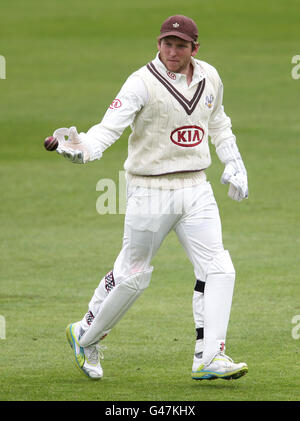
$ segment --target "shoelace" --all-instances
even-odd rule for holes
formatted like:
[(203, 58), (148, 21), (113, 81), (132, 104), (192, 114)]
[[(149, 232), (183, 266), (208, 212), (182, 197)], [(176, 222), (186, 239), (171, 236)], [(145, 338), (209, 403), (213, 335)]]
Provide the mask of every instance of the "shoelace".
[(104, 355), (103, 351), (107, 349), (107, 347), (108, 346), (104, 345), (97, 344), (96, 347), (97, 352), (98, 350), (98, 354), (100, 359), (104, 359)]
[(217, 358), (220, 356), (223, 358), (224, 358), (230, 362), (234, 363), (233, 362), (233, 360), (223, 352), (221, 351), (214, 357)]
[(85, 351), (86, 355), (88, 361), (93, 364), (97, 364), (99, 359), (104, 359), (104, 355), (103, 351), (107, 348), (106, 345), (102, 345), (98, 344), (96, 346), (94, 345), (88, 346), (90, 347), (85, 347)]

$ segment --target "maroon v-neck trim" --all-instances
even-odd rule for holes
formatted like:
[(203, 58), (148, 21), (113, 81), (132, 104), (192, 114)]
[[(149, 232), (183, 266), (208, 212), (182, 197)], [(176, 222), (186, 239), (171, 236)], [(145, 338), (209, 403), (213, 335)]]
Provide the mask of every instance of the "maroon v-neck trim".
[(155, 76), (183, 107), (188, 115), (191, 115), (195, 109), (201, 97), (205, 87), (205, 79), (199, 82), (197, 89), (193, 97), (190, 101), (183, 95), (165, 78), (161, 75), (152, 62), (147, 65), (147, 69)]

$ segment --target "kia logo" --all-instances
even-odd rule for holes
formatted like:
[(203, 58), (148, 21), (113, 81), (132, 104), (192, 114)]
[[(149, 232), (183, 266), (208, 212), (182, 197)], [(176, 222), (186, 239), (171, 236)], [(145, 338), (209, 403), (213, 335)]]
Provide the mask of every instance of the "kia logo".
[(178, 128), (171, 133), (170, 138), (173, 143), (179, 146), (186, 147), (193, 147), (200, 144), (202, 142), (204, 135), (204, 131), (201, 127), (197, 126), (185, 126)]

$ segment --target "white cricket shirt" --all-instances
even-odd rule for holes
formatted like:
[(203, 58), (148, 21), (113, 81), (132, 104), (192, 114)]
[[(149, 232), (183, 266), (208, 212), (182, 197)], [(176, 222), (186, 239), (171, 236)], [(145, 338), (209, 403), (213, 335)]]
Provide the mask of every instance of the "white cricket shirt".
[[(98, 159), (106, 149), (114, 143), (128, 126), (132, 127), (134, 137), (136, 131), (138, 140), (140, 140), (140, 158), (135, 149), (136, 139), (132, 143), (129, 137), (129, 153), (125, 165), (128, 180), (133, 184), (144, 186), (174, 188), (197, 184), (206, 179), (203, 169), (210, 165), (210, 156), (203, 161), (194, 159), (190, 151), (195, 150), (193, 143), (198, 141), (202, 132), (197, 133), (191, 129), (187, 130), (170, 130), (176, 128), (176, 116), (172, 122), (172, 116), (166, 119), (166, 133), (165, 146), (171, 149), (163, 155), (164, 148), (154, 147), (143, 150), (143, 140), (149, 144), (150, 137), (148, 129), (148, 139), (143, 139), (143, 119), (139, 118), (150, 106), (155, 108), (155, 103), (149, 104), (153, 96), (151, 79), (161, 99), (178, 104), (176, 108), (182, 110), (182, 114), (187, 114), (194, 116), (187, 127), (204, 127), (206, 139), (210, 136), (212, 143), (217, 147), (226, 139), (231, 138), (235, 139), (231, 130), (231, 121), (224, 111), (222, 103), (223, 95), (223, 87), (217, 71), (210, 65), (202, 61), (191, 58), (194, 69), (192, 81), (187, 85), (186, 75), (169, 72), (159, 58), (159, 53), (156, 58), (150, 63), (131, 75), (126, 81), (105, 114), (101, 122), (90, 129), (86, 134), (82, 134), (91, 151), (91, 160)], [(152, 122), (148, 121), (151, 132), (155, 137), (155, 118), (160, 110), (153, 110), (153, 127), (151, 126)], [(176, 157), (176, 166), (170, 155), (172, 151), (172, 147), (183, 152)], [(207, 121), (201, 122), (201, 107)], [(155, 156), (155, 152), (159, 150), (161, 155)], [(166, 161), (170, 159), (170, 163), (166, 162), (162, 166), (162, 160)], [(137, 128), (137, 121), (140, 121), (139, 132)], [(189, 167), (189, 160), (193, 162), (193, 166)], [(143, 155), (143, 164), (139, 164)], [(199, 107), (199, 113), (194, 112)], [(205, 142), (203, 140), (202, 150)], [(197, 119), (199, 114), (199, 124)]]

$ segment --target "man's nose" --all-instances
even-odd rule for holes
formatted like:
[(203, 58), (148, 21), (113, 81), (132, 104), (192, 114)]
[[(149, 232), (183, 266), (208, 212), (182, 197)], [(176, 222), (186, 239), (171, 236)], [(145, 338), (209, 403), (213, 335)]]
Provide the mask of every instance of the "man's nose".
[(172, 57), (176, 56), (177, 52), (176, 48), (175, 47), (171, 47), (170, 50), (170, 54)]

